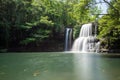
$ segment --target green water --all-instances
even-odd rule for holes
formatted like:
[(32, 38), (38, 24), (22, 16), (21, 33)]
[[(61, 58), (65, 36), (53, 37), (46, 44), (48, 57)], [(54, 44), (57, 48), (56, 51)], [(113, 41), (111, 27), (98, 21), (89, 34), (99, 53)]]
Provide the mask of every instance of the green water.
[(47, 52), (49, 53), (4, 53), (0, 54), (0, 80), (120, 80), (120, 55), (102, 54), (103, 55), (97, 54), (82, 54), (64, 53), (51, 53)]

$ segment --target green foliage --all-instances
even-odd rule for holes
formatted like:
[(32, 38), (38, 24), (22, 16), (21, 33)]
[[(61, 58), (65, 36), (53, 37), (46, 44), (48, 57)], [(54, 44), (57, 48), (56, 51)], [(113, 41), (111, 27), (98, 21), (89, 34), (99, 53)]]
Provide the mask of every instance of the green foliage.
[(40, 23), (45, 24), (48, 26), (53, 26), (55, 24), (50, 20), (48, 20), (48, 16), (42, 17), (44, 16), (41, 16)]
[(27, 38), (19, 43), (23, 44), (27, 45), (27, 44), (35, 41), (35, 38)]
[(38, 22), (30, 23), (26, 23), (25, 27), (24, 25), (24, 29), (25, 29), (29, 32), (31, 32), (28, 37), (26, 37), (23, 41), (22, 39), (21, 44), (25, 44), (26, 45), (32, 42), (33, 42), (33, 41), (38, 43), (42, 41), (50, 36), (52, 32), (51, 33), (51, 29), (54, 24), (52, 21), (49, 21), (47, 16), (45, 17), (41, 16), (40, 20)]
[(119, 49), (120, 47), (120, 46), (116, 45), (119, 44), (120, 36), (119, 38), (120, 34), (120, 23), (119, 25), (120, 21), (120, 4), (119, 6), (120, 1), (116, 0), (111, 0), (111, 2), (109, 2), (108, 14), (110, 15), (105, 15), (101, 17), (103, 18), (99, 19), (99, 30), (100, 32), (99, 37), (107, 38), (110, 45), (109, 46), (110, 48), (114, 48)]
[[(46, 39), (50, 39), (48, 38), (53, 37), (57, 36), (53, 34), (57, 34), (59, 35), (64, 32), (64, 28), (69, 26), (72, 27), (76, 26), (74, 28), (75, 34), (73, 35), (77, 36), (78, 32), (78, 28), (80, 27), (79, 25), (86, 23), (94, 21), (98, 16), (91, 15), (94, 11), (95, 9), (96, 11), (94, 12), (99, 12), (95, 6), (91, 5), (90, 4), (95, 1), (93, 0), (87, 0), (83, 1), (79, 0), (1, 0), (0, 3), (0, 39), (2, 39), (1, 42), (3, 42), (0, 47), (2, 49), (4, 44), (5, 45), (4, 47), (7, 48), (13, 46), (19, 46), (20, 44), (25, 45), (32, 43), (38, 44)], [(113, 34), (116, 35), (118, 34)]]
[(76, 38), (79, 36), (80, 29), (81, 25), (76, 25), (74, 28), (73, 38), (75, 39)]

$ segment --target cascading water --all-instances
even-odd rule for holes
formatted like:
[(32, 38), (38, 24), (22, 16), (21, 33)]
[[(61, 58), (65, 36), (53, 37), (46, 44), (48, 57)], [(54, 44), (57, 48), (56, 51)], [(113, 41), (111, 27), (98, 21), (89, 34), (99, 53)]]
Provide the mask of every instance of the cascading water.
[[(72, 51), (88, 52), (99, 52), (99, 47), (100, 49), (99, 45), (100, 47), (100, 42), (97, 41), (96, 34), (96, 27), (97, 26), (93, 27), (92, 23), (88, 23), (90, 24), (84, 24), (81, 28), (79, 36), (74, 42), (72, 49)], [(94, 33), (93, 31), (94, 29)]]
[(71, 47), (72, 43), (72, 28), (66, 28), (65, 43), (65, 51), (69, 51)]

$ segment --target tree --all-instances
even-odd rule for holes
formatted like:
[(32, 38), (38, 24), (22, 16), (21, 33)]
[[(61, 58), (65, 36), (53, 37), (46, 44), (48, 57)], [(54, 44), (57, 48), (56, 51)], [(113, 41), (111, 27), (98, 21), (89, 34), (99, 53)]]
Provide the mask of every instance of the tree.
[(112, 48), (118, 48), (116, 49), (120, 48), (120, 46), (116, 44), (119, 44), (120, 37), (119, 39), (120, 31), (120, 23), (119, 25), (120, 21), (120, 1), (116, 0), (111, 0), (109, 3), (107, 0), (103, 0), (109, 5), (108, 12), (109, 15), (106, 15), (102, 16), (102, 17), (99, 21), (100, 26), (99, 27), (100, 34), (98, 35), (101, 37), (107, 38), (110, 40), (108, 40), (110, 45), (107, 47)]
[[(0, 35), (1, 43), (0, 48), (8, 48), (12, 47), (25, 46), (30, 44), (34, 44), (38, 46), (40, 46), (37, 44), (39, 44), (45, 40), (53, 38), (53, 40), (56, 36), (57, 33), (57, 37), (61, 37), (59, 36), (64, 33), (65, 26), (66, 27), (73, 27), (75, 30), (76, 33), (82, 24), (94, 21), (99, 16), (93, 15), (91, 14), (94, 12), (99, 12), (96, 6), (94, 7), (90, 4), (94, 2), (94, 0), (1, 0), (0, 3)], [(74, 26), (77, 26), (77, 28), (76, 30), (76, 27)], [(79, 25), (78, 27), (77, 25)], [(62, 37), (64, 37), (63, 35)], [(97, 11), (94, 11), (95, 10)]]

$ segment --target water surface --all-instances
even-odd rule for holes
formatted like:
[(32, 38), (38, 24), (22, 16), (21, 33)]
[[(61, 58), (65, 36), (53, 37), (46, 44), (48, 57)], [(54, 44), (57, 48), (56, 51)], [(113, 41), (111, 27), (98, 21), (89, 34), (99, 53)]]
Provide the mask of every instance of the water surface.
[(90, 54), (68, 53), (62, 53), (58, 52), (50, 53), (52, 52), (43, 53), (39, 52), (41, 53), (4, 53), (0, 54), (0, 80), (120, 80), (120, 55), (108, 54), (94, 54), (90, 53)]

